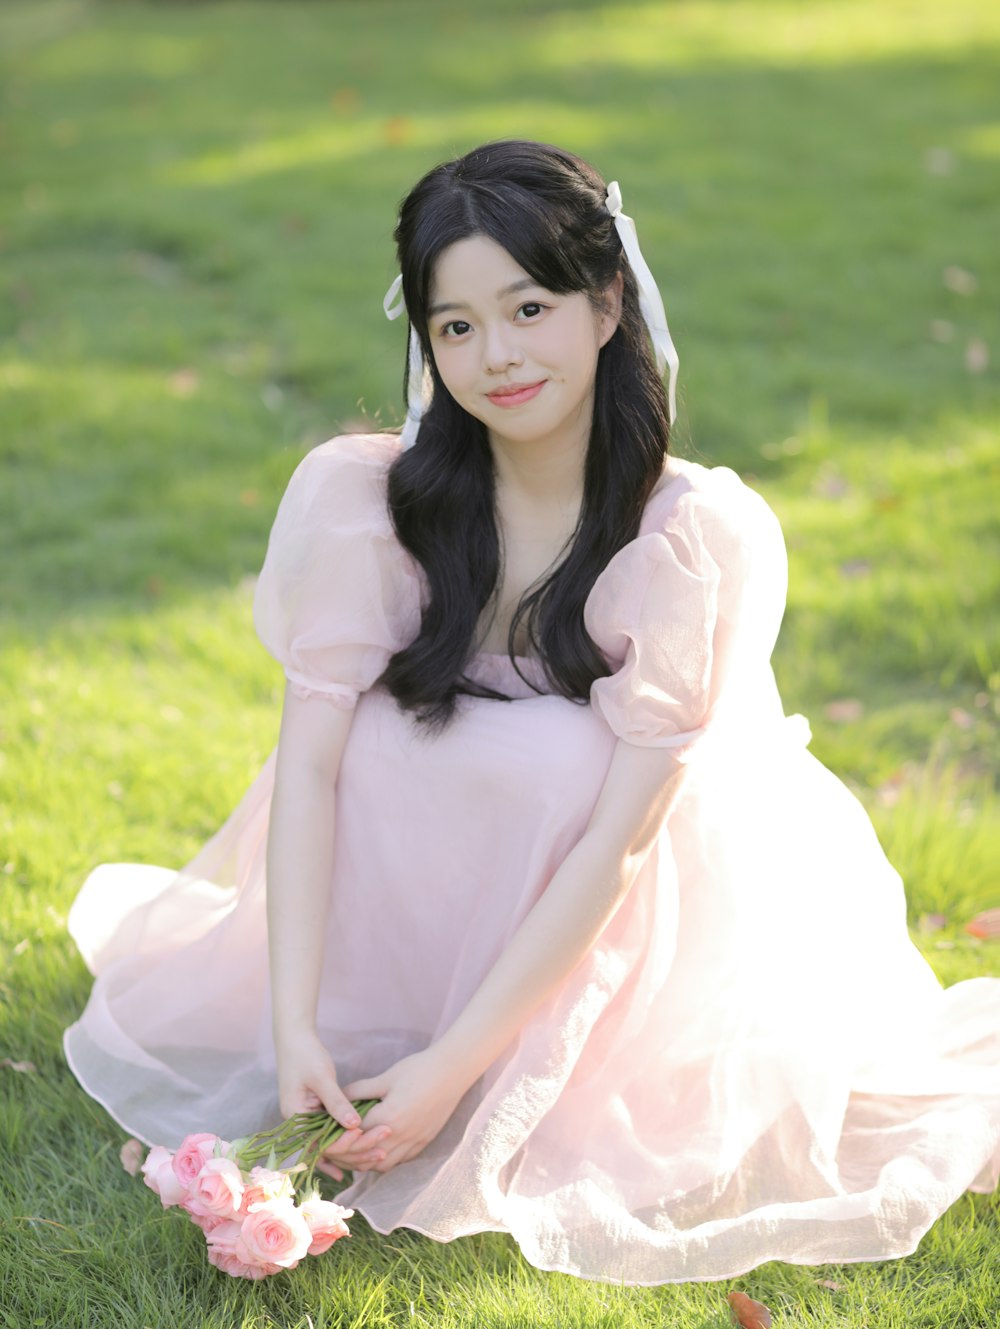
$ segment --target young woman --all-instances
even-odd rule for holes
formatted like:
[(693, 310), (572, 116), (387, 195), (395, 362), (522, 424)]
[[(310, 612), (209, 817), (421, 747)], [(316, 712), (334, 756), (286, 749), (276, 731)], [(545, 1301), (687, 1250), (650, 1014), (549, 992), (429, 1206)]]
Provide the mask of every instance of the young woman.
[(428, 173), (404, 199), (395, 234), (401, 271), (385, 302), (401, 291), (411, 327), (404, 432), (337, 436), (302, 459), (280, 504), (256, 592), (255, 626), (288, 679), (278, 748), (227, 823), (182, 873), (105, 864), (83, 886), (70, 925), (99, 978), (65, 1048), (80, 1082), (138, 1137), (170, 1146), (195, 1129), (235, 1137), (319, 1103), (350, 1125), (353, 1100), (381, 1100), (326, 1156), (331, 1177), (353, 1176), (339, 1197), (383, 1233), (404, 1225), (442, 1241), (485, 1229), (512, 1232), (530, 1263), (595, 1279), (644, 1284), (731, 1276), (770, 1259), (809, 1263), (903, 1256), (963, 1190), (992, 1190), (1000, 1167), (1000, 980), (976, 979), (944, 990), (907, 936), (903, 890), (859, 801), (809, 753), (805, 718), (784, 713), (769, 660), (785, 606), (788, 565), (780, 525), (765, 501), (732, 472), (668, 454), (677, 362), (660, 299), (617, 189), (577, 156), (545, 143), (491, 142)]

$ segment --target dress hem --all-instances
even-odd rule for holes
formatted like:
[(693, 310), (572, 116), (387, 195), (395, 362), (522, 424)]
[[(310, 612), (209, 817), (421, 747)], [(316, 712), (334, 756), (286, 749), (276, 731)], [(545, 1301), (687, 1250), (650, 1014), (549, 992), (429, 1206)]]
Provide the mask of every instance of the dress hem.
[(447, 1244), (462, 1237), (475, 1235), (481, 1232), (493, 1232), (511, 1236), (522, 1258), (533, 1267), (543, 1272), (560, 1273), (585, 1281), (624, 1287), (652, 1287), (670, 1284), (723, 1282), (743, 1276), (764, 1265), (773, 1262), (802, 1267), (825, 1268), (829, 1266), (858, 1263), (871, 1263), (905, 1258), (915, 1252), (935, 1220), (919, 1233), (914, 1242), (897, 1251), (870, 1255), (846, 1256), (825, 1261), (798, 1260), (771, 1254), (725, 1274), (700, 1275), (687, 1273), (679, 1276), (644, 1280), (614, 1279), (594, 1273), (586, 1273), (559, 1265), (542, 1264), (531, 1259), (517, 1241), (516, 1235), (504, 1227), (475, 1227), (448, 1237), (440, 1236), (416, 1224), (401, 1223), (382, 1228), (372, 1221), (362, 1205), (353, 1204), (354, 1212), (362, 1215), (373, 1231), (384, 1237), (404, 1227), (440, 1244)]

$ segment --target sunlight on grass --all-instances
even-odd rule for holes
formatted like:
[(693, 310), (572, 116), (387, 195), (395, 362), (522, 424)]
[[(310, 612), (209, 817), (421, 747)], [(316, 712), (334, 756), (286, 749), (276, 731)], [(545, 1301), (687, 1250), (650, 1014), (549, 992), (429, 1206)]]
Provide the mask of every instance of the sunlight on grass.
[(957, 55), (991, 41), (1000, 42), (1000, 9), (962, 0), (947, 4), (920, 3), (874, 4), (867, 0), (811, 0), (802, 4), (781, 0), (749, 4), (720, 0), (685, 0), (667, 5), (660, 3), (609, 5), (583, 22), (571, 10), (539, 18), (540, 61), (549, 68), (569, 68), (585, 60), (599, 60), (602, 66), (645, 68), (706, 69), (715, 65), (760, 63), (779, 68), (816, 68), (926, 55), (939, 59)]
[(34, 394), (39, 402), (54, 393), (80, 413), (79, 419), (105, 420), (125, 402), (142, 403), (147, 407), (159, 399), (191, 395), (194, 385), (188, 388), (164, 366), (162, 370), (119, 363), (101, 364), (92, 360), (83, 365), (59, 363), (47, 364), (37, 360), (11, 358), (0, 362), (0, 389), (14, 393)]
[[(1000, 861), (1000, 800), (988, 774), (971, 781), (954, 760), (937, 760), (932, 756), (928, 763), (900, 772), (897, 780), (885, 786), (869, 811), (887, 856), (905, 882), (911, 923), (917, 927), (923, 914), (938, 914), (955, 930), (961, 929), (978, 911), (997, 906), (996, 864)], [(991, 959), (988, 946), (983, 961)]]
[(955, 147), (972, 156), (984, 158), (1000, 158), (1000, 123), (989, 123), (958, 130), (954, 136)]
[(242, 180), (268, 176), (305, 166), (367, 159), (371, 153), (393, 147), (434, 148), (449, 151), (461, 138), (496, 137), (498, 124), (506, 135), (530, 134), (555, 140), (570, 139), (598, 144), (612, 141), (626, 131), (631, 119), (629, 111), (570, 109), (553, 102), (508, 100), (502, 103), (481, 105), (465, 111), (458, 121), (454, 115), (408, 114), (381, 120), (358, 116), (342, 123), (319, 125), (280, 137), (263, 137), (227, 152), (215, 152), (198, 158), (166, 163), (151, 172), (151, 181), (161, 184), (224, 187)]

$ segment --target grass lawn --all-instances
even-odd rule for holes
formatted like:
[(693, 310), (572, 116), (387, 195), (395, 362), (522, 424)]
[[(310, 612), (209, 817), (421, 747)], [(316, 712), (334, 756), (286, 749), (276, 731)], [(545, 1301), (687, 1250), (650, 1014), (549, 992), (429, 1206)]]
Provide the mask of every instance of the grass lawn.
[(64, 1064), (59, 1037), (85, 1003), (90, 980), (65, 930), (66, 911), (87, 870), (103, 860), (183, 865), (239, 799), (276, 740), (282, 678), (253, 635), (250, 597), (279, 495), (305, 449), (337, 433), (399, 421), (404, 343), (380, 302), (396, 271), (390, 237), (399, 198), (428, 166), (493, 137), (545, 138), (581, 152), (620, 187), (664, 296), (681, 359), (678, 453), (735, 468), (769, 500), (784, 525), (791, 563), (788, 609), (773, 662), (787, 709), (809, 716), (813, 752), (860, 796), (907, 887), (914, 936), (944, 983), (999, 972), (997, 946), (964, 932), (971, 915), (997, 902), (1000, 856), (1000, 299), (1000, 101), (1000, 9), (992, 1), (718, 0), (623, 4), (563, 0), (184, 3), (5, 0), (0, 26), (0, 1055), (36, 1069), (0, 1069), (0, 1326), (346, 1329), (350, 1326), (722, 1329), (731, 1287), (768, 1303), (779, 1326), (885, 1329), (988, 1329), (1000, 1319), (1000, 1196), (962, 1196), (905, 1260), (819, 1268), (770, 1264), (732, 1282), (625, 1289), (535, 1271), (505, 1234), (482, 1234), (442, 1246), (405, 1229), (379, 1238), (360, 1220), (331, 1257), (259, 1285), (236, 1283), (205, 1265), (201, 1235), (120, 1170), (121, 1131), (78, 1087)]

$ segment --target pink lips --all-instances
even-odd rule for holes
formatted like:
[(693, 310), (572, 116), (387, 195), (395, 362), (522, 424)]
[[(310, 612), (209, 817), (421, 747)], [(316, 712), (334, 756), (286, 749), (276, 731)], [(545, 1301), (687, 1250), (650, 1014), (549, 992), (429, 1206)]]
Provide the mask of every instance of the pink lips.
[(513, 391), (505, 390), (487, 395), (489, 400), (497, 406), (505, 407), (512, 407), (528, 401), (538, 394), (544, 386), (545, 380), (539, 382), (518, 387)]

